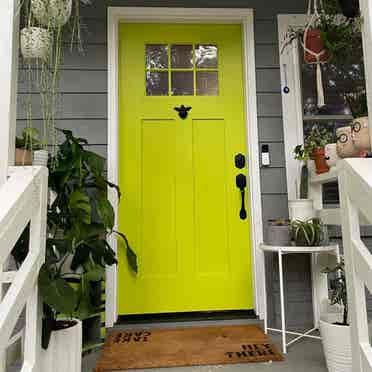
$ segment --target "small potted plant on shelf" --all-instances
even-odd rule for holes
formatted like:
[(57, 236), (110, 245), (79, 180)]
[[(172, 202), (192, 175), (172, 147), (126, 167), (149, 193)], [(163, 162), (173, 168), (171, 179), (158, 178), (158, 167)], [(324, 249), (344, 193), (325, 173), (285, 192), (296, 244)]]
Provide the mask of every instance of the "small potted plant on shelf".
[(295, 159), (298, 160), (300, 165), (299, 170), (299, 182), (296, 182), (296, 188), (297, 198), (289, 201), (288, 203), (290, 220), (306, 220), (315, 217), (315, 213), (313, 205), (313, 200), (308, 198), (308, 185), (309, 165), (311, 161), (307, 152), (304, 145), (299, 145), (295, 147), (294, 152)]
[(323, 273), (330, 274), (332, 277), (330, 281), (331, 285), (331, 304), (336, 308), (337, 312), (330, 312), (321, 316), (320, 325), (320, 330), (322, 338), (322, 342), (328, 370), (331, 372), (337, 372), (341, 370), (347, 372), (352, 372), (351, 334), (348, 316), (348, 310), (347, 293), (344, 266), (344, 262), (342, 261), (334, 267), (325, 269)]
[(291, 221), (291, 235), (294, 242), (296, 246), (304, 247), (305, 246), (320, 246), (324, 241), (324, 227), (321, 222), (319, 218), (312, 218), (305, 221), (295, 220)]
[(329, 131), (325, 128), (321, 128), (317, 125), (314, 125), (311, 129), (309, 133), (305, 136), (304, 145), (304, 150), (309, 157), (315, 161), (316, 173), (319, 174), (325, 173), (329, 171), (329, 167), (326, 161), (325, 150), (325, 145), (332, 143), (332, 136)]
[(290, 245), (291, 240), (290, 233), (290, 222), (283, 218), (278, 219), (273, 219), (268, 221), (267, 240), (267, 245), (282, 246), (286, 246)]
[(26, 165), (32, 165), (33, 155), (33, 151), (37, 151), (41, 149), (41, 143), (39, 139), (39, 133), (37, 129), (33, 128), (25, 128), (22, 133), (22, 137), (16, 137), (16, 146), (15, 161), (15, 165), (23, 166)]

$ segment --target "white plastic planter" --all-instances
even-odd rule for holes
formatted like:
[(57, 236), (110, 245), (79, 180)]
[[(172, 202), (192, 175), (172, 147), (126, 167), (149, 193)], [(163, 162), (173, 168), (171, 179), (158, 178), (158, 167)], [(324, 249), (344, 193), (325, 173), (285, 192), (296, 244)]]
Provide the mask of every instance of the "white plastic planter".
[(352, 372), (352, 362), (351, 339), (351, 335), (350, 326), (337, 325), (332, 323), (339, 321), (342, 317), (342, 314), (327, 314), (322, 316), (320, 323), (320, 330), (322, 338), (322, 342), (328, 370), (330, 372)]
[(48, 349), (46, 350), (42, 350), (43, 364), (43, 371), (64, 372), (81, 372), (82, 352), (82, 323), (76, 319), (76, 324), (72, 327), (63, 330), (53, 331), (51, 337)]
[(43, 166), (47, 167), (48, 163), (48, 152), (45, 150), (38, 150), (33, 152), (33, 165), (36, 166)]
[(31, 7), (32, 13), (37, 21), (44, 26), (53, 27), (53, 28), (62, 26), (66, 24), (71, 16), (72, 8), (72, 0), (31, 0)]
[(48, 57), (51, 45), (51, 37), (49, 31), (43, 28), (37, 27), (28, 27), (21, 30), (21, 35), (20, 39), (21, 45), (21, 52), (24, 59), (39, 59), (46, 60)]
[(289, 216), (290, 220), (294, 220), (305, 221), (316, 217), (316, 215), (313, 204), (313, 200), (309, 199), (297, 199), (295, 200), (289, 200)]

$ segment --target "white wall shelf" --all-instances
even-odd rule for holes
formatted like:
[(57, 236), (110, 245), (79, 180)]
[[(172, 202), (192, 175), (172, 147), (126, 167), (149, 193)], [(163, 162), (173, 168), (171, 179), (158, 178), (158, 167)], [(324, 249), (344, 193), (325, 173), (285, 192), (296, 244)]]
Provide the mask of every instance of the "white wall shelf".
[(303, 121), (308, 122), (316, 122), (320, 121), (324, 122), (343, 121), (353, 120), (353, 116), (351, 115), (304, 115), (303, 117)]

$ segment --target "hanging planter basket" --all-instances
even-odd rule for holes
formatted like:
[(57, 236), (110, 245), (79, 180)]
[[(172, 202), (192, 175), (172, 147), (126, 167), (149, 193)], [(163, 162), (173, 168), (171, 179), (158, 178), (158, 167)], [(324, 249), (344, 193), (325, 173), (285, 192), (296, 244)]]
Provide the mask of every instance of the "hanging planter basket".
[(24, 59), (36, 59), (47, 60), (51, 44), (51, 36), (48, 30), (40, 27), (28, 27), (21, 30), (21, 35), (20, 40), (21, 46), (21, 52)]
[(31, 0), (31, 9), (32, 13), (35, 18), (41, 25), (53, 27), (60, 27), (66, 24), (71, 17), (72, 9), (72, 0)]
[(354, 18), (359, 16), (360, 15), (360, 11), (359, 0), (338, 0), (341, 9), (344, 16), (348, 18)]

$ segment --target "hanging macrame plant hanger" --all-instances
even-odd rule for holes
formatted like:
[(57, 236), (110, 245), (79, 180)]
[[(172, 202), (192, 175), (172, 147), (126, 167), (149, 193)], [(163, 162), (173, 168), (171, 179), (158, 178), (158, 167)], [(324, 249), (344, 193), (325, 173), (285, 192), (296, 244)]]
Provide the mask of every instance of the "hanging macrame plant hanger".
[(301, 43), (304, 50), (304, 59), (306, 63), (316, 65), (316, 75), (317, 97), (317, 104), (319, 108), (325, 105), (324, 89), (323, 86), (321, 65), (328, 62), (329, 54), (325, 48), (321, 38), (321, 34), (320, 30), (316, 28), (316, 23), (320, 16), (319, 12), (323, 12), (322, 0), (309, 0), (308, 5), (308, 10), (307, 14), (310, 18), (305, 28), (302, 42)]

